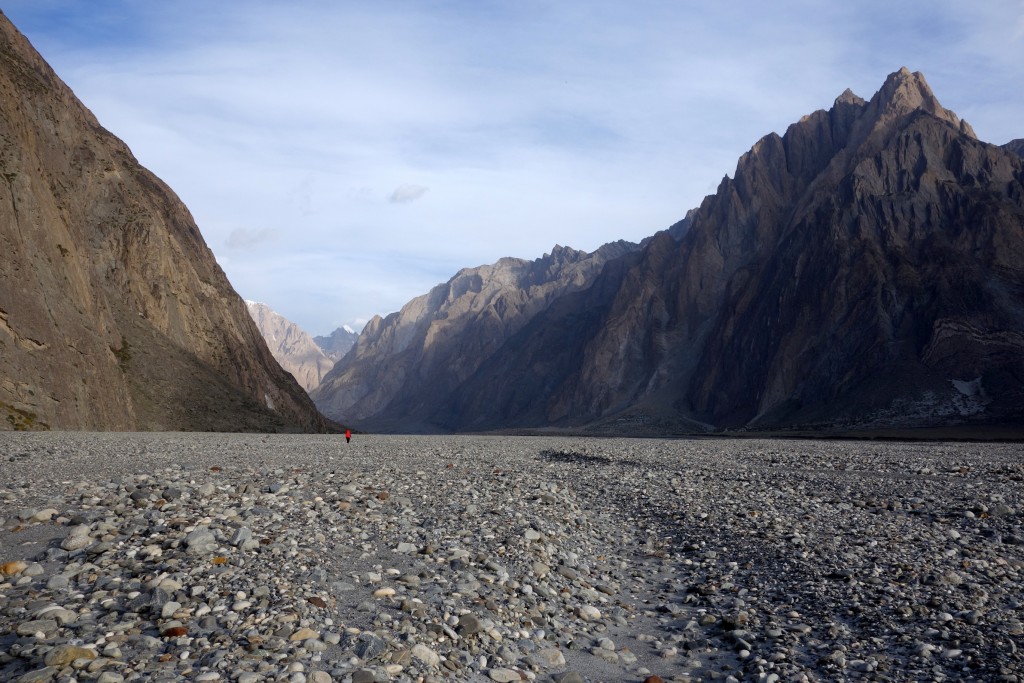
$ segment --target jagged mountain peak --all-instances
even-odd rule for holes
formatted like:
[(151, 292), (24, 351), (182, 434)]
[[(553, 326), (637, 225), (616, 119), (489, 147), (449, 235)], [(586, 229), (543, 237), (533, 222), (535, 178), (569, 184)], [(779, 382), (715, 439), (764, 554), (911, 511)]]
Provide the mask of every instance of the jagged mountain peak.
[(244, 300), (246, 305), (251, 312), (254, 311), (272, 310), (269, 305), (263, 302), (252, 300), (248, 299)]
[[(831, 106), (804, 116), (788, 127), (783, 136), (773, 132), (764, 136), (739, 158), (733, 178), (726, 176), (715, 194), (733, 194), (734, 201), (715, 205), (718, 214), (716, 222), (725, 232), (717, 237), (732, 254), (748, 253), (760, 246), (770, 250), (779, 235), (765, 226), (782, 224), (783, 215), (795, 216), (816, 203), (817, 188), (831, 185), (854, 170), (857, 164), (880, 153), (897, 134), (919, 121), (923, 126), (938, 120), (952, 127), (957, 133), (976, 140), (974, 132), (968, 124), (938, 102), (923, 75), (904, 67), (888, 76), (880, 89), (867, 102), (847, 88)], [(927, 147), (937, 143), (932, 132), (917, 136), (915, 145)], [(699, 211), (693, 221), (700, 223), (708, 218)], [(937, 157), (925, 154), (927, 164), (936, 163)], [(767, 206), (775, 218), (765, 222)], [(763, 214), (755, 219), (754, 212)]]
[(855, 94), (850, 88), (846, 88), (841, 95), (836, 98), (833, 104), (834, 108), (844, 104), (848, 105), (851, 104), (859, 106), (862, 106), (866, 103), (864, 99)]
[(933, 112), (942, 108), (921, 72), (911, 72), (906, 67), (902, 67), (897, 71), (889, 74), (876, 96), (883, 108), (903, 108), (912, 109), (923, 108)]
[(910, 72), (905, 66), (889, 75), (880, 89), (867, 105), (875, 117), (875, 129), (880, 128), (915, 112), (921, 110), (950, 123), (960, 132), (973, 138), (977, 138), (970, 125), (963, 121), (954, 113), (941, 105), (921, 72)]
[(918, 71), (912, 72), (904, 66), (898, 70), (888, 75), (879, 92), (882, 94), (883, 99), (894, 99), (899, 95), (912, 97), (920, 102), (928, 99), (935, 100), (935, 96), (922, 73)]

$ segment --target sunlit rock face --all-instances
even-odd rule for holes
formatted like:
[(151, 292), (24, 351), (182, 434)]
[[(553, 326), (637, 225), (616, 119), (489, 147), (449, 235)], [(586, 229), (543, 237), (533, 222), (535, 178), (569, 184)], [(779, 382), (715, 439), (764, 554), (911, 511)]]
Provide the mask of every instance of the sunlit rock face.
[(246, 300), (246, 305), (271, 353), (281, 366), (294, 377), (307, 392), (312, 391), (320, 382), (322, 378), (334, 366), (334, 361), (327, 355), (307, 332), (263, 303)]

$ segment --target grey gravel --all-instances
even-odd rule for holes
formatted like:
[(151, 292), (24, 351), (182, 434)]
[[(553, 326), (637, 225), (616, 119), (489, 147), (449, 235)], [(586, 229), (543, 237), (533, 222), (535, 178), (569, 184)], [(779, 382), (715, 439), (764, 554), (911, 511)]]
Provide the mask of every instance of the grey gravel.
[(442, 681), (642, 681), (652, 673), (667, 681), (1023, 680), (1024, 598), (1020, 590), (1024, 558), (1024, 452), (1019, 444), (881, 443), (843, 441), (586, 439), (535, 437), (354, 437), (187, 434), (0, 433), (0, 681)]

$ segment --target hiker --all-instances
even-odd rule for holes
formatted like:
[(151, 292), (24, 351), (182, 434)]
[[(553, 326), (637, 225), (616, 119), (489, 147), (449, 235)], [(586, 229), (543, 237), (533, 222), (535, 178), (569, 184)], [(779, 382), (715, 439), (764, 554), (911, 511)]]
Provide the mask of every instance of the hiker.
[(352, 433), (350, 428), (346, 428), (344, 434), (346, 439), (346, 443), (350, 443)]

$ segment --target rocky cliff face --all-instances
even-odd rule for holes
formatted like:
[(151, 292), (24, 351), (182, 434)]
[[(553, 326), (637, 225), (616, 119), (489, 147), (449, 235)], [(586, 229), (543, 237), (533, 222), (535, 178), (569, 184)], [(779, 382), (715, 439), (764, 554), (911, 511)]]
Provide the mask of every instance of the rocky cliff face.
[(307, 392), (312, 391), (320, 382), (323, 376), (333, 367), (334, 363), (314, 341), (312, 337), (294, 323), (288, 320), (263, 303), (250, 301), (246, 301), (247, 308), (274, 357), (282, 367), (292, 375)]
[(551, 254), (531, 262), (507, 257), (494, 264), (461, 270), (456, 276), (383, 319), (377, 316), (366, 325), (355, 346), (335, 367), (312, 395), (318, 407), (327, 415), (360, 422), (363, 427), (404, 431), (438, 429), (433, 413), (496, 352), (532, 319), (561, 297), (588, 287), (606, 262), (637, 249), (637, 245), (619, 241), (587, 253), (556, 245)]
[[(421, 412), (431, 425), (456, 430), (553, 425), (589, 425), (611, 430), (666, 432), (732, 428), (822, 427), (847, 429), (1024, 421), (1024, 161), (1016, 152), (979, 141), (968, 124), (940, 105), (921, 74), (901, 69), (867, 102), (846, 90), (829, 109), (804, 117), (781, 135), (767, 135), (739, 160), (736, 172), (678, 226), (645, 242), (643, 249), (608, 262), (592, 283), (546, 307), (484, 356), (460, 345), (475, 335), (453, 336), (433, 353), (450, 355), (453, 368), (466, 356), (482, 358), (469, 373), (430, 381)], [(369, 402), (364, 414), (383, 424), (405, 414), (405, 405)], [(404, 391), (414, 394), (427, 388), (411, 364), (401, 374)], [(381, 368), (375, 382), (396, 380)], [(354, 402), (336, 405), (341, 415), (356, 406)]]
[(321, 430), (327, 425), (297, 384), (276, 364), (250, 317), (208, 249), (187, 209), (167, 186), (136, 162), (128, 148), (102, 127), (13, 26), (0, 13), (0, 357), (0, 428), (232, 430)]

